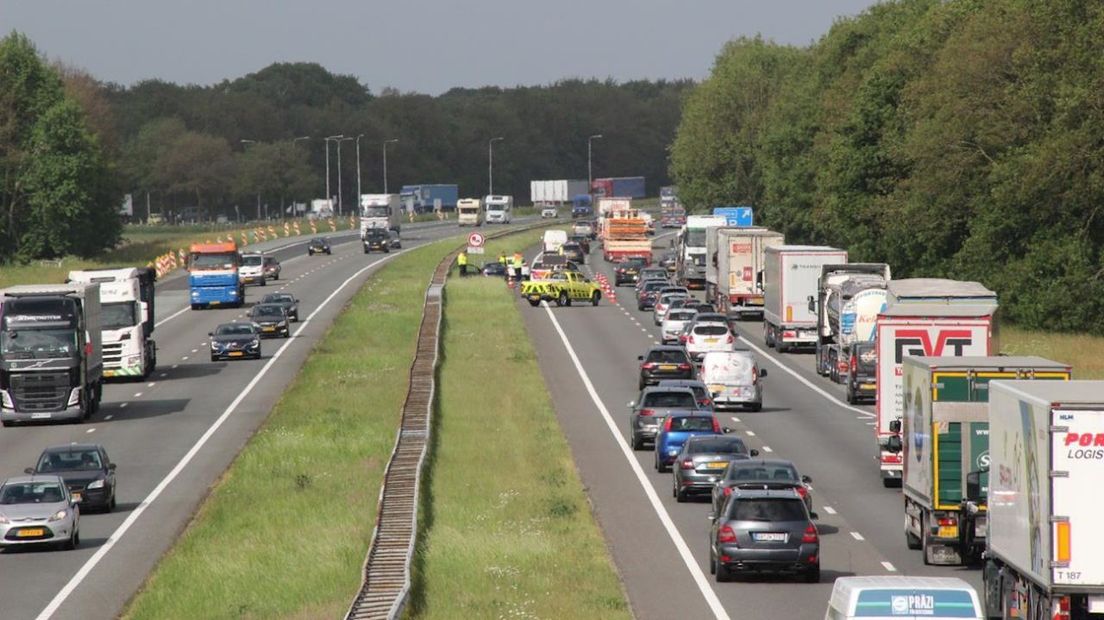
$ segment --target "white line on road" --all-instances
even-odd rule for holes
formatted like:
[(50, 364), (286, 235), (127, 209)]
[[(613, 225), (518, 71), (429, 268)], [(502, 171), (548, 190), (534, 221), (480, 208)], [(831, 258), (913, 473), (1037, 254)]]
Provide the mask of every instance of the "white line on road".
[(122, 402), (124, 403), (120, 403), (119, 406), (120, 408), (124, 408), (128, 406), (129, 403), (127, 402)]
[(746, 433), (748, 436), (752, 436), (752, 437), (756, 436), (755, 432), (750, 430), (747, 430)]
[(717, 619), (728, 620), (729, 616), (710, 585), (702, 570), (696, 562), (685, 541), (662, 504), (655, 490), (649, 482), (640, 464), (619, 431), (610, 413), (601, 400), (593, 384), (576, 354), (574, 349), (547, 302), (542, 302), (545, 311), (562, 341), (592, 401), (604, 419), (610, 432), (643, 489), (649, 501), (700, 591)]
[(182, 360), (185, 361), (189, 359), (189, 356), (186, 355), (181, 357)]
[(192, 349), (191, 352), (192, 353), (194, 354), (198, 352), (198, 349)]
[(736, 422), (740, 424), (741, 420), (739, 417), (735, 416), (731, 416), (731, 419)]
[(186, 306), (178, 311), (163, 319), (159, 322), (155, 323), (154, 328), (159, 327), (190, 310), (190, 306)]
[(774, 451), (768, 446), (764, 445), (762, 448), (762, 451), (766, 453), (771, 453)]
[(140, 398), (143, 394), (143, 392), (136, 392), (133, 396), (134, 399)]
[(887, 561), (882, 561), (881, 563), (882, 565), (887, 571), (892, 572), (896, 572), (897, 570), (894, 565)]
[(856, 540), (859, 541), (863, 541), (865, 540), (863, 536), (860, 533), (856, 532), (850, 532), (851, 536)]
[(838, 514), (837, 513), (837, 512), (833, 507), (829, 506), (824, 506), (823, 508), (826, 513), (832, 515)]
[(95, 432), (96, 429), (94, 427), (86, 430), (86, 434), (89, 434)]
[[(194, 444), (173, 468), (127, 517), (124, 521), (83, 565), (37, 616), (35, 620), (46, 620), (52, 617), (72, 593), (91, 573), (96, 566), (118, 542), (145, 511), (181, 473), (210, 439), (259, 383), (291, 344), (300, 340), (288, 339), (267, 362), (224, 411)], [(302, 331), (322, 309), (348, 285), (367, 271), (403, 254), (408, 250), (401, 250), (361, 268), (341, 284), (299, 325), (296, 334)]]
[(170, 368), (175, 369), (177, 369), (179, 366), (179, 364), (175, 364)]
[(149, 382), (147, 385), (148, 388), (152, 388), (155, 386), (155, 382)]
[(168, 376), (167, 373), (159, 373), (159, 378), (165, 378)]
[(109, 420), (113, 418), (113, 415), (109, 414), (104, 417), (105, 420)]

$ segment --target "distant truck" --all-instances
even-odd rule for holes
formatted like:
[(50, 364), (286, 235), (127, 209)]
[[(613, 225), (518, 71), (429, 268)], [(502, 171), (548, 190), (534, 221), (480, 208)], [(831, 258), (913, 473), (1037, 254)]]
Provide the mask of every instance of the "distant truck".
[(481, 226), (483, 222), (483, 211), (482, 200), (475, 198), (467, 198), (458, 200), (456, 207), (457, 213), (457, 224), (460, 226)]
[(364, 240), (367, 230), (379, 228), (401, 232), (402, 212), (401, 200), (399, 194), (363, 194), (360, 196), (359, 211), (360, 238)]
[(145, 379), (157, 368), (156, 344), (152, 337), (155, 326), (154, 307), (156, 272), (153, 268), (137, 268), (95, 269), (68, 272), (68, 284), (98, 284), (100, 288), (102, 359), (103, 363), (103, 375), (105, 379)]
[(586, 180), (532, 180), (530, 183), (531, 203), (536, 206), (561, 206), (572, 202), (575, 197), (582, 194), (589, 194), (588, 184)]
[(510, 224), (511, 223), (514, 204), (514, 200), (513, 196), (507, 195), (488, 195), (484, 198), (485, 218), (486, 223)]
[(310, 212), (311, 216), (317, 219), (328, 219), (333, 217), (334, 213), (332, 200), (326, 199), (313, 199), (311, 202), (311, 208)]
[(193, 244), (190, 248), (188, 264), (191, 309), (196, 310), (212, 306), (242, 307), (244, 300), (244, 286), (239, 273), (241, 259), (235, 243), (231, 242), (204, 244)]
[(975, 282), (931, 279), (892, 280), (887, 286), (887, 308), (879, 314), (876, 324), (877, 356), (878, 360), (875, 435), (879, 467), (884, 486), (890, 487), (899, 485), (902, 473), (901, 454), (885, 450), (886, 443), (894, 434), (890, 424), (901, 417), (904, 411), (902, 364), (906, 356), (941, 357), (988, 356), (999, 350), (995, 335), (998, 306), (995, 293)]
[(614, 177), (593, 179), (589, 192), (599, 197), (642, 198), (646, 196), (646, 190), (645, 177), (641, 176), (633, 177)]
[(810, 348), (816, 345), (817, 323), (816, 312), (810, 310), (809, 299), (816, 295), (818, 282), (824, 265), (846, 263), (849, 256), (845, 250), (822, 246), (790, 245), (777, 245), (765, 248), (764, 291), (764, 321), (765, 339), (767, 346), (784, 352), (797, 348)]
[(763, 228), (711, 228), (707, 234), (706, 297), (719, 311), (725, 313), (731, 318), (742, 319), (750, 315), (762, 318), (764, 305), (763, 274), (765, 268), (766, 248), (785, 244), (785, 235)]
[(682, 204), (675, 198), (661, 198), (660, 225), (661, 228), (680, 228), (686, 224), (687, 213)]
[[(1097, 487), (1104, 478), (1104, 381), (997, 381), (991, 385), (989, 399), (990, 465), (987, 540), (983, 577), (987, 617), (1033, 620), (1087, 620), (1104, 614), (1104, 539), (1099, 532), (1103, 504)], [(981, 495), (980, 472), (971, 472), (967, 485), (970, 499)]]
[(571, 214), (573, 219), (591, 217), (593, 214), (592, 200), (590, 194), (580, 194), (574, 196), (572, 200), (572, 209)]
[(601, 220), (599, 235), (602, 241), (603, 258), (610, 262), (619, 262), (635, 258), (643, 260), (646, 265), (652, 262), (652, 244), (648, 236), (648, 223), (646, 218), (642, 217), (642, 212), (635, 209), (619, 209), (611, 212)]
[(691, 289), (704, 289), (706, 281), (707, 249), (707, 229), (712, 228), (718, 228), (726, 225), (725, 217), (718, 216), (704, 216), (692, 215), (687, 217), (686, 223), (678, 234), (676, 241), (677, 252), (676, 261), (676, 281), (681, 285)]
[(456, 208), (459, 197), (458, 186), (453, 184), (417, 184), (413, 185), (404, 185), (400, 191), (400, 200), (404, 208), (408, 205), (416, 213), (425, 213), (434, 211), (439, 204), (441, 211), (450, 211)]
[(816, 369), (819, 375), (830, 377), (833, 382), (847, 384), (847, 374), (850, 368), (851, 347), (854, 343), (872, 341), (878, 313), (886, 306), (886, 285), (890, 281), (891, 273), (889, 266), (883, 263), (850, 263), (823, 266), (816, 296), (809, 300), (810, 308), (817, 316)]
[(0, 422), (7, 427), (17, 422), (42, 421), (77, 421), (85, 419), (97, 411), (102, 398), (103, 364), (102, 332), (99, 284), (72, 284), (23, 285), (0, 289)]
[(1070, 380), (1072, 376), (1070, 365), (1036, 357), (908, 357), (903, 360), (903, 390), (905, 398), (900, 444), (904, 469), (903, 484), (906, 541), (909, 548), (922, 550), (925, 564), (954, 565), (975, 563), (985, 549), (985, 524), (987, 476), (981, 475), (982, 498), (975, 499), (974, 511), (966, 511), (966, 475), (988, 468), (990, 456), (989, 401), (991, 382), (999, 380)]

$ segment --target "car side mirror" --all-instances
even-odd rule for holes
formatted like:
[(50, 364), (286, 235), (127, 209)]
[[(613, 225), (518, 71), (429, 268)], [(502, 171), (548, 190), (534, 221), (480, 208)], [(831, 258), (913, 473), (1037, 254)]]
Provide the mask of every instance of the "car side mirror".
[(644, 355), (643, 357), (642, 355), (637, 357), (638, 360), (643, 361), (644, 359)]
[(819, 514), (814, 511), (809, 512), (810, 519), (814, 521), (819, 520)]
[(884, 446), (887, 451), (893, 453), (900, 453), (903, 449), (903, 443), (899, 435), (893, 435), (886, 438)]
[(108, 470), (113, 471), (115, 471), (117, 466), (116, 465), (115, 463), (109, 463), (108, 466)]
[(32, 475), (35, 473), (35, 469), (32, 467), (28, 467), (23, 470), (25, 474)]
[(765, 369), (763, 369), (759, 371), (759, 376), (760, 378), (764, 378), (768, 376), (768, 371)]
[(812, 479), (810, 476), (806, 475), (802, 475), (801, 478), (802, 482), (807, 484), (811, 484), (812, 483)]
[(760, 455), (760, 451), (756, 449), (750, 449), (749, 453), (751, 457), (756, 457)]
[(890, 432), (895, 433), (900, 433), (902, 429), (902, 424), (901, 420), (897, 419), (898, 420), (892, 420), (889, 424), (889, 428)]

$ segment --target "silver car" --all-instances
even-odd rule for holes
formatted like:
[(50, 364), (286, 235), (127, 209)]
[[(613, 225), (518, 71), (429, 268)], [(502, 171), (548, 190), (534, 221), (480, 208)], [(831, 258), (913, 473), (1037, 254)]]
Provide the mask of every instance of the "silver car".
[(672, 302), (678, 299), (690, 299), (689, 295), (685, 293), (676, 291), (677, 292), (661, 293), (658, 297), (653, 309), (653, 323), (658, 326), (661, 325), (667, 313), (670, 309)]
[(696, 315), (696, 311), (691, 309), (677, 308), (668, 311), (662, 323), (661, 330), (661, 339), (663, 344), (677, 344), (684, 328)]
[(80, 510), (77, 503), (71, 496), (61, 476), (38, 474), (10, 478), (0, 485), (0, 547), (40, 544), (57, 544), (67, 549), (73, 549), (80, 544), (79, 527)]
[(673, 480), (672, 494), (678, 502), (685, 502), (690, 495), (710, 495), (715, 485), (724, 474), (730, 462), (758, 456), (760, 451), (753, 449), (749, 451), (741, 438), (729, 436), (696, 436), (687, 439), (675, 460)]
[[(761, 411), (763, 404), (763, 380), (767, 375), (767, 369), (760, 369), (753, 355), (746, 348), (730, 351), (713, 351), (705, 353), (702, 359), (700, 377), (712, 395), (713, 405), (716, 409), (725, 409), (744, 406), (752, 411)], [(707, 328), (720, 329), (719, 326), (704, 326)]]
[(701, 410), (710, 411), (701, 407), (693, 390), (686, 388), (662, 388), (653, 386), (643, 389), (638, 400), (629, 403), (628, 407), (632, 410), (630, 418), (630, 429), (631, 443), (634, 450), (642, 450), (647, 442), (654, 442), (661, 422), (672, 411)]

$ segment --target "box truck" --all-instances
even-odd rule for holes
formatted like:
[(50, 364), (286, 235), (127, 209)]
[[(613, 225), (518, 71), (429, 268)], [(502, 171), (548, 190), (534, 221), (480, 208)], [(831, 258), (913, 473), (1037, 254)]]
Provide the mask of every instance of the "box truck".
[(707, 235), (706, 298), (713, 303), (719, 312), (726, 313), (730, 318), (741, 319), (751, 316), (762, 318), (764, 301), (763, 282), (763, 272), (765, 268), (766, 248), (785, 245), (784, 234), (761, 228), (726, 228), (709, 228)]
[(904, 416), (898, 424), (891, 424), (891, 431), (901, 425), (900, 447), (903, 461), (904, 529), (907, 547), (923, 551), (924, 564), (955, 565), (977, 562), (985, 548), (986, 492), (988, 480), (981, 476), (982, 496), (975, 499), (974, 510), (966, 510), (966, 475), (987, 468), (989, 461), (989, 396), (991, 382), (1001, 380), (1050, 380), (1069, 381), (1072, 377), (1070, 365), (1037, 357), (907, 357), (903, 359)]
[(724, 216), (715, 216), (691, 215), (686, 217), (686, 223), (678, 233), (675, 243), (677, 249), (676, 260), (676, 281), (681, 285), (691, 289), (704, 289), (706, 281), (707, 251), (707, 237), (709, 229), (727, 226)]
[(361, 194), (360, 199), (359, 211), (360, 239), (365, 239), (367, 229), (380, 228), (399, 232), (401, 228), (402, 210), (399, 194)]
[[(1098, 532), (1104, 501), (1096, 488), (1104, 478), (1104, 381), (998, 381), (991, 384), (989, 404), (990, 444), (987, 543), (983, 573), (983, 596), (988, 617), (1018, 618), (1024, 620), (1075, 620), (1100, 619), (1104, 613), (1104, 539)], [(981, 495), (980, 472), (972, 472), (967, 487), (970, 500)]]
[(824, 265), (846, 263), (849, 256), (845, 250), (822, 246), (788, 245), (779, 245), (765, 248), (764, 291), (764, 321), (765, 339), (767, 346), (783, 352), (800, 347), (812, 347), (816, 345), (817, 322), (816, 312), (810, 310), (809, 298), (816, 296), (818, 282)]

